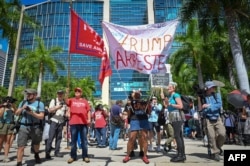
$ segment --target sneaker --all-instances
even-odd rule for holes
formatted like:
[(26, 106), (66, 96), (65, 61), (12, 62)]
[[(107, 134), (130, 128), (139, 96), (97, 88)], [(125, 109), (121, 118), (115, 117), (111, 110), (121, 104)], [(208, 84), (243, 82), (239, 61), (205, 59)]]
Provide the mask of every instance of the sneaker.
[(124, 160), (123, 158), (123, 163), (125, 163), (129, 161), (130, 159), (130, 157), (129, 156), (125, 156)]
[(50, 153), (49, 155), (48, 152), (45, 156), (45, 159), (51, 159)]
[(220, 148), (219, 147), (220, 153), (219, 154), (220, 156), (224, 156), (224, 151)]
[(22, 162), (17, 162), (17, 165), (15, 166), (22, 166)]
[(35, 154), (34, 159), (35, 157), (35, 162), (38, 164), (42, 163), (41, 162), (41, 158), (40, 160), (39, 154)]
[(145, 164), (149, 164), (149, 161), (147, 157), (145, 155), (142, 159)]
[(86, 156), (83, 160), (84, 162), (89, 163), (90, 161), (91, 160), (87, 157)]
[(73, 158), (71, 158), (67, 161), (68, 163), (69, 164), (70, 164), (75, 161), (77, 160)]
[(220, 161), (221, 160), (219, 154), (212, 154), (211, 159), (212, 159), (216, 161)]
[(158, 146), (157, 145), (156, 152), (161, 152), (161, 148), (162, 147)]
[(6, 158), (3, 159), (4, 164), (5, 163), (10, 162), (10, 159), (6, 157)]
[(153, 149), (152, 145), (149, 145), (148, 147), (148, 151), (153, 151)]
[(57, 153), (53, 156), (62, 158), (64, 155), (60, 153)]

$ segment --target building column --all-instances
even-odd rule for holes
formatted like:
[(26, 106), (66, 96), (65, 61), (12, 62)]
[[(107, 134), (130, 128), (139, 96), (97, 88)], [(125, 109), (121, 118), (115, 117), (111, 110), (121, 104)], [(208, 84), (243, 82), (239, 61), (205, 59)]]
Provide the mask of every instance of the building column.
[[(109, 83), (110, 77), (105, 77), (102, 87), (102, 104), (105, 104), (110, 105), (110, 87)], [(104, 5), (103, 10), (103, 20), (109, 22), (110, 18), (110, 4), (109, 0), (103, 0)], [(107, 52), (110, 59), (109, 53), (109, 50), (108, 45), (106, 40), (107, 39), (103, 37), (104, 42), (106, 47), (106, 50)]]

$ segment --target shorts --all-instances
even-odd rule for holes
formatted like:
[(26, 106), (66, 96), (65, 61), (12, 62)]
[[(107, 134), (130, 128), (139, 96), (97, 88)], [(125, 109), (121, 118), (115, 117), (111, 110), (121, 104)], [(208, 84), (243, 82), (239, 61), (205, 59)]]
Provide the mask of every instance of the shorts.
[(133, 131), (143, 130), (147, 130), (151, 129), (149, 127), (149, 123), (147, 119), (140, 120), (136, 119), (131, 119), (130, 124), (130, 129), (128, 130)]
[(18, 147), (21, 147), (26, 146), (29, 139), (30, 137), (34, 145), (39, 145), (42, 140), (42, 131), (39, 127), (35, 128), (31, 127), (22, 127), (19, 129), (17, 143)]
[(159, 124), (156, 122), (149, 122), (150, 130), (151, 131), (153, 131), (155, 127), (156, 132), (160, 132), (160, 128), (161, 129)]
[(9, 135), (14, 133), (14, 131), (10, 129), (14, 126), (14, 124), (0, 123), (0, 135)]

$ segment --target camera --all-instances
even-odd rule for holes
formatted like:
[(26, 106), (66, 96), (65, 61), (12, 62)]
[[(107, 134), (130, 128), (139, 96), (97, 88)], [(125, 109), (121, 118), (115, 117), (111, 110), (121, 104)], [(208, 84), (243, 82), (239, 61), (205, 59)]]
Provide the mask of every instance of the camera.
[(193, 89), (196, 93), (201, 99), (202, 104), (205, 104), (206, 103), (205, 99), (206, 95), (206, 93), (208, 89), (207, 87), (201, 88), (200, 89), (199, 85), (195, 85), (194, 84)]
[(15, 129), (16, 129), (16, 133), (19, 131), (20, 127), (20, 123), (19, 122), (15, 122), (14, 126), (9, 129), (13, 131)]

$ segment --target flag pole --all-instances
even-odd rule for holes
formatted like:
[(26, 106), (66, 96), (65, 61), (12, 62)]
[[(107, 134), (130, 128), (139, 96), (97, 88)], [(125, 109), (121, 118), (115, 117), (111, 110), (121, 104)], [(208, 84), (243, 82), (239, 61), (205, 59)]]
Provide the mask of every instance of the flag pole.
[[(68, 77), (67, 82), (67, 88), (70, 88), (70, 63), (71, 59), (70, 52), (68, 52), (68, 66), (67, 69), (68, 67), (67, 75), (67, 79)], [(70, 9), (72, 9), (73, 3), (72, 5), (72, 0), (70, 0), (70, 7), (69, 5)]]
[[(67, 87), (69, 90), (70, 86), (70, 69), (71, 55), (69, 51), (68, 54), (68, 58), (67, 73)], [(69, 137), (68, 139), (69, 135), (68, 133), (69, 127), (69, 121), (67, 121), (66, 124), (66, 136), (67, 146), (68, 147), (64, 148), (70, 150), (71, 148), (71, 146), (69, 144)], [(72, 5), (72, 0), (70, 0), (69, 8), (72, 9), (73, 3)], [(70, 17), (69, 17), (70, 19), (72, 18)]]

